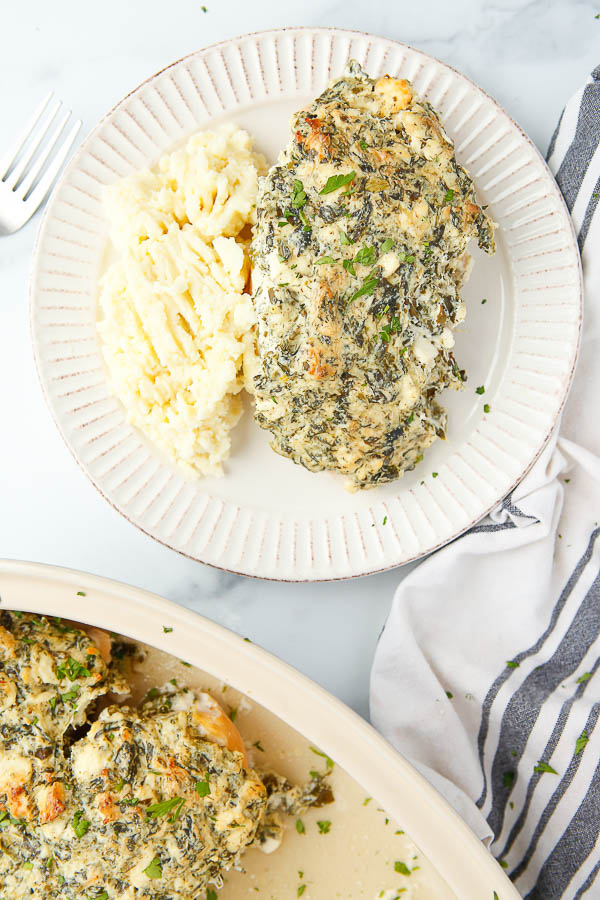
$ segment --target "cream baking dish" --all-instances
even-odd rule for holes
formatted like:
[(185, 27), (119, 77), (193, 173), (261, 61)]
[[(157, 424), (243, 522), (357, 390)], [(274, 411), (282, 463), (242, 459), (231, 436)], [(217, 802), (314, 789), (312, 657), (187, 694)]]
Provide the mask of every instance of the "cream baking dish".
[[(231, 873), (218, 897), (223, 900), (255, 895), (276, 900), (304, 896), (305, 900), (414, 898), (420, 900), (457, 897), (461, 900), (508, 900), (520, 896), (494, 859), (445, 801), (371, 726), (329, 693), (263, 649), (199, 615), (151, 593), (95, 576), (47, 565), (0, 560), (0, 598), (2, 607), (62, 617), (105, 628), (148, 646), (146, 657), (135, 678), (134, 693), (141, 696), (149, 687), (176, 676), (179, 684), (212, 690), (226, 708), (238, 710), (236, 721), (257, 767), (274, 769), (299, 782), (306, 778), (309, 768), (323, 768), (323, 759), (313, 752), (318, 749), (336, 762), (331, 777), (336, 801), (329, 808), (309, 812), (304, 818), (305, 833), (297, 833), (292, 820), (281, 848), (269, 856), (251, 850), (244, 856), (245, 873)], [(326, 818), (332, 825), (323, 835), (315, 821)], [(412, 872), (407, 876), (398, 861)]]

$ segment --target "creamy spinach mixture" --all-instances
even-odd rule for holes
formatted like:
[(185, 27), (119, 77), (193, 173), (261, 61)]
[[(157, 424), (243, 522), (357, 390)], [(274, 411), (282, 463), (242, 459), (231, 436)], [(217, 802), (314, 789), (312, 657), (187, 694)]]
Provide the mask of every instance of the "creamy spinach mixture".
[(473, 237), (488, 254), (494, 252), (493, 223), (478, 203), (470, 176), (456, 161), (453, 147), (432, 107), (416, 95), (408, 81), (386, 77), (374, 81), (353, 61), (341, 79), (333, 81), (319, 98), (292, 118), (293, 139), (260, 185), (253, 250), (254, 301), (258, 319), (259, 373), (256, 378), (256, 421), (272, 433), (272, 448), (312, 471), (331, 470), (348, 476), (352, 486), (362, 488), (393, 480), (413, 468), (436, 437), (445, 437), (446, 415), (436, 398), (444, 387), (460, 387), (466, 376), (453, 356), (453, 330), (465, 317), (465, 304), (459, 293), (469, 271), (470, 259), (465, 247)]
[(108, 900), (191, 900), (204, 897), (222, 885), (222, 873), (239, 865), (243, 851), (253, 845), (270, 852), (282, 841), (283, 814), (295, 814), (334, 799), (319, 776), (302, 790), (271, 772), (263, 776), (249, 767), (241, 737), (228, 718), (225, 729), (219, 723), (225, 714), (212, 698), (171, 684), (151, 690), (140, 709), (115, 704), (116, 695), (129, 693), (129, 686), (112, 661), (105, 661), (90, 634), (59, 621), (4, 610), (0, 615), (0, 899), (45, 898)]

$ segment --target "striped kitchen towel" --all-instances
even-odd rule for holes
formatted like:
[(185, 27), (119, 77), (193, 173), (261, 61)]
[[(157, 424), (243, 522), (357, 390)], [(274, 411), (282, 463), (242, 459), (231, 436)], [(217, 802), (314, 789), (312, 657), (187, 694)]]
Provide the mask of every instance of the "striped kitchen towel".
[(600, 670), (600, 248), (600, 66), (564, 110), (549, 149), (548, 162), (562, 190), (573, 219), (583, 260), (585, 293), (584, 333), (580, 361), (559, 429), (532, 470), (510, 496), (470, 532), (427, 559), (401, 582), (376, 652), (371, 679), (371, 713), (373, 724), (403, 753), (414, 760), (491, 849), (523, 897), (547, 900), (600, 896)]

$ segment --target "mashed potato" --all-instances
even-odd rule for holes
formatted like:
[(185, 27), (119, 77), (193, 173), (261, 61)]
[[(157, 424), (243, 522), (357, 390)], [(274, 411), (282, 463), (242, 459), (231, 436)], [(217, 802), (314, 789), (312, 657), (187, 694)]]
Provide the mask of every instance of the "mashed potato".
[(230, 431), (242, 415), (241, 389), (251, 390), (256, 364), (253, 305), (249, 294), (244, 293), (249, 275), (249, 226), (254, 225), (258, 175), (265, 171), (265, 159), (252, 152), (249, 134), (231, 125), (214, 132), (203, 132), (192, 136), (184, 147), (162, 158), (156, 171), (144, 170), (107, 189), (106, 210), (111, 224), (110, 239), (118, 257), (108, 268), (100, 283), (98, 330), (112, 388), (124, 407), (129, 421), (174, 461), (193, 475), (218, 475), (230, 449)]

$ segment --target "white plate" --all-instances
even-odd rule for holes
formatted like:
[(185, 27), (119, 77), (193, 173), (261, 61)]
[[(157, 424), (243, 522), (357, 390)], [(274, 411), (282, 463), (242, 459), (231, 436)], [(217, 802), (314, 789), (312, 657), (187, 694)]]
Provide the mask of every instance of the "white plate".
[[(393, 866), (408, 846), (403, 836), (395, 836), (396, 825), (385, 826), (385, 815), (403, 828), (426, 858), (418, 860), (425, 870), (429, 862), (436, 870), (428, 876), (431, 892), (416, 890), (414, 900), (449, 900), (449, 890), (439, 881), (438, 872), (460, 900), (492, 900), (495, 890), (500, 900), (518, 900), (518, 894), (496, 861), (436, 791), (364, 720), (309, 679), (257, 646), (190, 611), (150, 593), (95, 576), (51, 566), (0, 560), (0, 592), (2, 607), (63, 617), (119, 632), (174, 656), (169, 660), (154, 656), (147, 668), (156, 667), (155, 679), (176, 676), (180, 683), (213, 688), (221, 681), (250, 698), (252, 711), (239, 708), (239, 726), (251, 743), (258, 737), (268, 753), (265, 761), (292, 778), (304, 778), (307, 770), (319, 762), (307, 747), (307, 741), (327, 753), (336, 763), (333, 775), (336, 804), (306, 817), (307, 833), (300, 843), (293, 829), (287, 836), (281, 849), (271, 856), (247, 855), (243, 861), (254, 884), (265, 888), (259, 896), (296, 897), (297, 869), (304, 870), (311, 887), (305, 896), (318, 900), (341, 896), (349, 900), (375, 900), (382, 889), (399, 887), (399, 878), (393, 874)], [(223, 900), (247, 894), (249, 886), (235, 876), (223, 893)], [(331, 834), (311, 841), (315, 818), (331, 819)], [(228, 689), (220, 698), (234, 707), (238, 702)], [(182, 667), (178, 659), (200, 667), (201, 674)], [(365, 795), (373, 798), (367, 809), (363, 806)], [(148, 687), (153, 673), (142, 673)], [(174, 630), (165, 635), (164, 624)]]
[[(571, 222), (556, 185), (538, 152), (512, 119), (478, 87), (446, 65), (406, 45), (358, 33), (325, 29), (290, 29), (242, 37), (192, 54), (142, 84), (100, 122), (74, 157), (50, 203), (40, 229), (31, 283), (33, 343), (42, 385), (58, 426), (79, 463), (104, 496), (134, 524), (161, 542), (197, 560), (247, 575), (286, 580), (324, 580), (362, 575), (397, 566), (441, 546), (478, 520), (521, 479), (543, 448), (562, 408), (574, 369), (581, 325), (581, 272)], [(193, 132), (229, 119), (248, 129), (270, 160), (289, 139), (288, 116), (320, 92), (330, 76), (339, 74), (348, 58), (355, 58), (374, 76), (386, 73), (408, 77), (439, 111), (461, 162), (471, 171), (480, 198), (498, 224), (498, 252), (490, 260), (476, 250), (474, 272), (466, 288), (469, 315), (457, 333), (456, 357), (470, 378), (464, 392), (450, 392), (442, 399), (449, 411), (448, 441), (436, 443), (416, 470), (395, 483), (351, 496), (337, 478), (327, 473), (312, 474), (273, 453), (249, 410), (236, 430), (225, 478), (189, 482), (125, 421), (123, 410), (109, 391), (95, 330), (97, 283), (108, 236), (100, 199), (102, 186), (138, 168), (151, 164)], [(481, 398), (473, 389), (484, 383), (487, 392)]]

